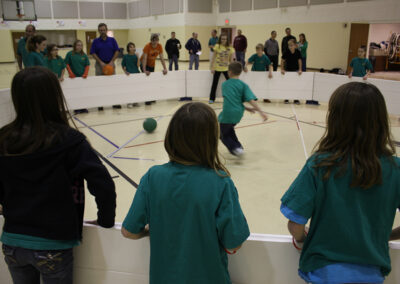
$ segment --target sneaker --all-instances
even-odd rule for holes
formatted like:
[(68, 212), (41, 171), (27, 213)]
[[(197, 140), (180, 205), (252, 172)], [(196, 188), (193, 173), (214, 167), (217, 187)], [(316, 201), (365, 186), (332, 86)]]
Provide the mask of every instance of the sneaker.
[(77, 115), (75, 114), (88, 113), (88, 110), (86, 109), (77, 109), (79, 110), (74, 110), (74, 114)]
[(147, 101), (146, 103), (145, 101), (145, 105), (151, 105), (151, 101)]
[(284, 100), (284, 104), (289, 104), (289, 100)]
[(209, 104), (213, 104), (214, 102), (214, 100), (209, 100)]
[(104, 109), (104, 107), (98, 107), (98, 111), (103, 111)]
[(113, 105), (113, 108), (116, 109), (121, 109), (122, 108), (121, 105)]
[(244, 154), (244, 150), (242, 148), (239, 148), (235, 149), (232, 151), (233, 155), (240, 157)]
[(298, 100), (294, 100), (294, 104), (299, 105), (300, 105), (300, 101)]
[(264, 99), (264, 102), (266, 103), (270, 103), (272, 102), (268, 99)]

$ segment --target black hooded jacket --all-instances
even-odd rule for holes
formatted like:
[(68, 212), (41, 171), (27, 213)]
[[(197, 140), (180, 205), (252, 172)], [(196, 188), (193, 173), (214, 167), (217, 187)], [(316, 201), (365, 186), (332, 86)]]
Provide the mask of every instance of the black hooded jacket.
[(84, 180), (86, 180), (89, 191), (95, 198), (98, 209), (98, 222), (100, 226), (109, 228), (114, 225), (116, 202), (115, 185), (110, 175), (95, 153), (83, 134), (69, 127), (62, 142), (55, 145), (44, 151), (20, 156), (0, 156), (0, 202), (3, 206), (3, 213), (5, 220), (3, 231), (10, 233), (21, 234), (57, 240), (80, 240), (82, 236), (82, 230), (84, 207)]

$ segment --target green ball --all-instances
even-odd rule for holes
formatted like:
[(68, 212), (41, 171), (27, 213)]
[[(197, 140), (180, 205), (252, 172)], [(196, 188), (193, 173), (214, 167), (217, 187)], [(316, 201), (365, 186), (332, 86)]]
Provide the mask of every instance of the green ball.
[(147, 118), (143, 123), (143, 127), (146, 132), (150, 133), (154, 131), (156, 129), (157, 125), (157, 121), (155, 119), (151, 118)]

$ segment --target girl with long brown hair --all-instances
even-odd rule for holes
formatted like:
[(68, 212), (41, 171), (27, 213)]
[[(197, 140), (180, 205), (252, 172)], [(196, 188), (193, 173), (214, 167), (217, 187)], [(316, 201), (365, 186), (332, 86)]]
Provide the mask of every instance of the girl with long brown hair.
[(92, 222), (104, 227), (113, 227), (115, 215), (116, 197), (114, 183), (107, 170), (102, 164), (84, 135), (69, 125), (68, 111), (59, 81), (53, 72), (44, 67), (34, 67), (24, 69), (15, 75), (12, 82), (11, 94), (16, 116), (14, 120), (0, 129), (0, 203), (3, 207), (3, 213), (5, 221), (1, 238), (3, 253), (14, 283), (41, 283), (47, 284), (52, 283), (73, 284), (73, 248), (81, 242), (84, 208), (84, 179), (86, 182), (91, 194), (95, 196), (98, 209), (98, 220)]
[(46, 48), (46, 43), (47, 45), (46, 39), (44, 36), (40, 35), (35, 35), (27, 40), (26, 47), (28, 53), (26, 65), (25, 67), (41, 66), (45, 66), (45, 63), (43, 54)]
[(46, 65), (47, 69), (48, 68), (56, 74), (60, 81), (63, 81), (64, 79), (65, 68), (66, 66), (64, 61), (61, 56), (58, 55), (58, 48), (56, 44), (49, 44), (47, 47), (47, 55), (45, 59)]
[(219, 128), (216, 115), (213, 109), (201, 102), (184, 104), (173, 116), (168, 128), (164, 145), (170, 159), (169, 163), (151, 168), (142, 178), (131, 207), (122, 226), (122, 233), (126, 238), (137, 239), (150, 235), (151, 254), (150, 259), (150, 282), (167, 284), (178, 283), (195, 283), (226, 284), (231, 283), (227, 267), (227, 253), (235, 253), (249, 235), (249, 229), (239, 204), (237, 191), (226, 169), (221, 162), (218, 153)]
[[(340, 86), (330, 98), (327, 119), (327, 127), (325, 133), (316, 146), (315, 151), (289, 189), (282, 198), (281, 212), (289, 219), (288, 228), (293, 237), (293, 243), (301, 252), (299, 274), (307, 283), (381, 283), (391, 270), (388, 241), (400, 238), (400, 228), (392, 230), (395, 214), (400, 205), (400, 159), (395, 156), (395, 149), (391, 136), (387, 111), (384, 98), (380, 91), (373, 85), (357, 82), (353, 82)], [(305, 225), (311, 217), (311, 228), (306, 232)]]
[(218, 40), (218, 44), (215, 45), (213, 49), (214, 49), (213, 57), (211, 61), (211, 72), (213, 75), (213, 80), (210, 95), (209, 102), (210, 104), (214, 103), (216, 95), (216, 91), (218, 86), (220, 76), (222, 73), (227, 81), (229, 78), (228, 72), (228, 68), (229, 64), (233, 61), (234, 48), (230, 45), (227, 34), (221, 34)]

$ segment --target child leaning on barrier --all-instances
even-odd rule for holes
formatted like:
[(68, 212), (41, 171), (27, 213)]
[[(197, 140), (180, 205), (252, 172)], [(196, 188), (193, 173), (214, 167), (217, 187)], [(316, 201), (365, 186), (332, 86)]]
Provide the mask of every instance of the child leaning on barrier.
[(221, 162), (218, 153), (218, 145), (219, 131), (217, 118), (213, 109), (201, 102), (184, 104), (173, 116), (168, 128), (164, 145), (170, 159), (169, 163), (153, 167), (142, 177), (131, 207), (122, 225), (122, 233), (126, 238), (137, 239), (150, 235), (150, 283), (170, 284), (187, 283), (226, 284), (231, 283), (229, 275), (227, 254), (235, 253), (249, 236), (249, 229), (239, 203), (237, 191), (228, 171)]
[[(384, 98), (378, 89), (373, 85), (357, 82), (353, 82), (341, 86), (333, 94), (329, 102), (326, 131), (316, 147), (316, 151), (307, 162), (296, 179), (282, 198), (281, 212), (289, 219), (288, 227), (296, 247), (301, 250), (299, 274), (307, 283), (382, 283), (391, 270), (388, 240), (400, 239), (400, 227), (392, 231), (393, 222), (397, 210), (400, 206), (400, 159), (395, 156), (395, 147), (391, 138), (387, 111)], [(311, 226), (307, 233), (305, 225), (311, 218)]]
[(37, 283), (50, 284), (54, 283), (73, 284), (73, 248), (81, 242), (84, 208), (84, 180), (86, 180), (90, 193), (95, 196), (98, 210), (97, 221), (90, 222), (108, 228), (113, 227), (115, 218), (116, 196), (114, 182), (83, 134), (69, 125), (68, 112), (60, 84), (55, 74), (45, 67), (25, 68), (15, 75), (12, 82), (11, 94), (16, 114), (15, 120), (0, 129), (0, 203), (3, 207), (4, 225), (1, 237), (3, 253), (14, 283)]
[(350, 68), (349, 78), (352, 78), (352, 76), (357, 77), (362, 77), (365, 81), (368, 78), (373, 68), (371, 63), (366, 57), (366, 48), (362, 45), (358, 50), (358, 56), (352, 59), (350, 63)]

